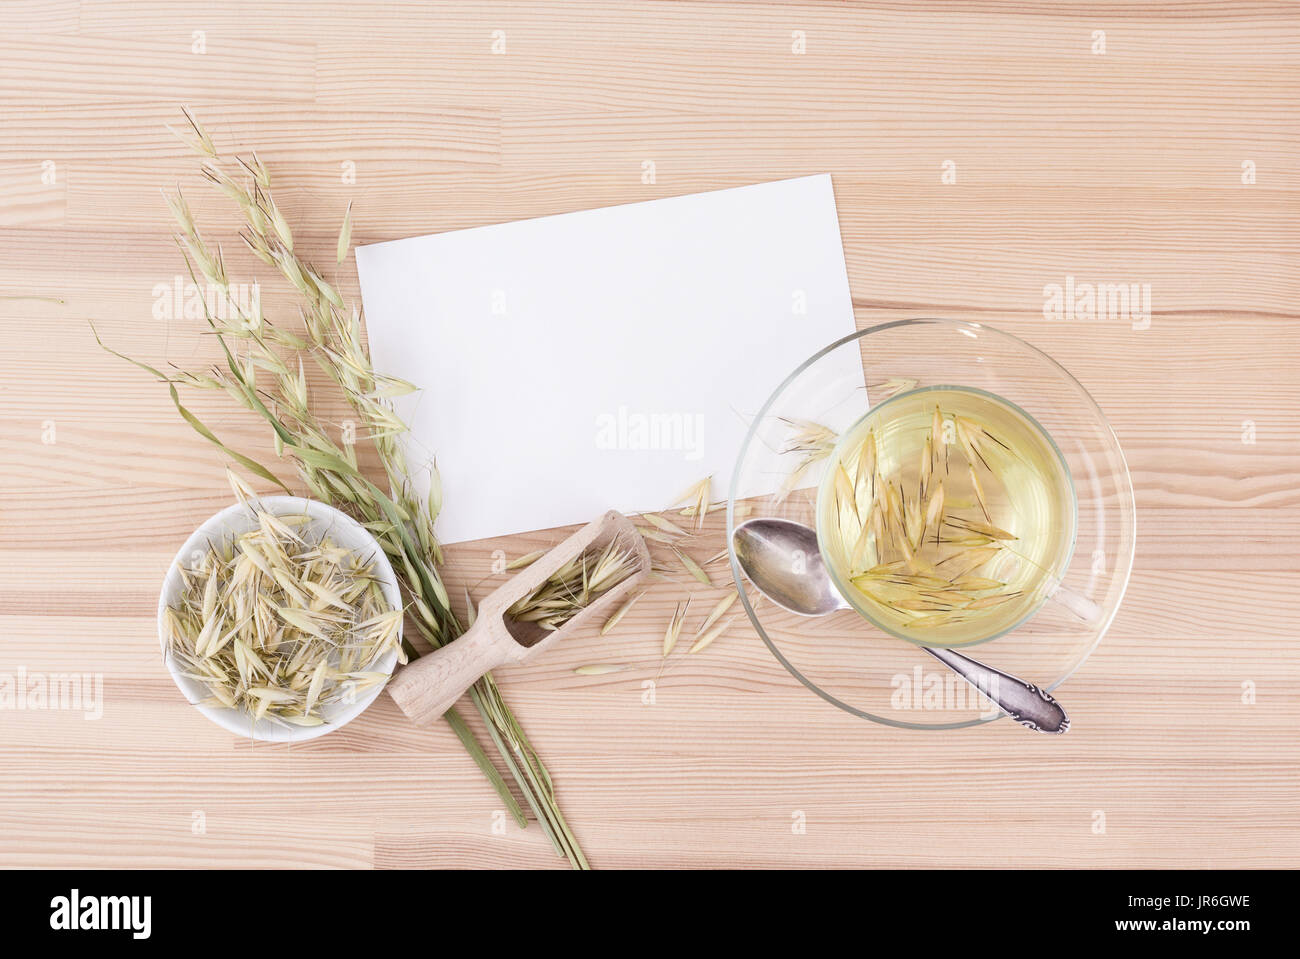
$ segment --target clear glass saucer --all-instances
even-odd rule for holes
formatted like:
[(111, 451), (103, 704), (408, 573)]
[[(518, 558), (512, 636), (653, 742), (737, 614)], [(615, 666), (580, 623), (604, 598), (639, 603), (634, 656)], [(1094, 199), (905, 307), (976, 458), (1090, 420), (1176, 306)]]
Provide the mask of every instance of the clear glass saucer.
[[(755, 415), (738, 457), (728, 501), (728, 543), (739, 524), (760, 517), (784, 518), (815, 528), (818, 487), (829, 459), (797, 448), (817, 423), (833, 438), (859, 420), (871, 406), (914, 389), (949, 385), (984, 391), (1008, 401), (1033, 418), (1057, 446), (1074, 488), (1077, 513), (1074, 551), (1049, 599), (1009, 632), (965, 649), (967, 655), (1052, 691), (1080, 667), (1102, 639), (1120, 605), (1131, 572), (1135, 540), (1135, 507), (1130, 475), (1114, 432), (1087, 391), (1058, 362), (1016, 337), (985, 325), (934, 318), (921, 318), (877, 325), (836, 341), (798, 366)], [(742, 602), (758, 634), (791, 673), (820, 697), (860, 717), (898, 728), (955, 729), (990, 721), (1003, 715), (914, 643), (887, 633), (851, 608), (820, 617), (799, 616), (761, 598), (741, 570), (733, 546), (730, 559)]]

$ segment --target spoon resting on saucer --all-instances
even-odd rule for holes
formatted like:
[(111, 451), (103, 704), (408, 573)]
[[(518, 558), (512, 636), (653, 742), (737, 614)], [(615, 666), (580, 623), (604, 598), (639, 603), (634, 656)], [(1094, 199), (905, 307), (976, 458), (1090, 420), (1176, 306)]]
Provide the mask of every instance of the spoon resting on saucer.
[[(816, 617), (852, 608), (836, 589), (822, 560), (814, 528), (791, 521), (773, 518), (755, 518), (737, 527), (733, 537), (734, 552), (744, 573), (763, 595), (780, 607), (800, 615)], [(1021, 725), (1038, 732), (1061, 734), (1069, 728), (1068, 714), (1050, 694), (1035, 685), (977, 661), (948, 648), (920, 646), (949, 667)], [(803, 559), (800, 563), (793, 562), (797, 555)]]

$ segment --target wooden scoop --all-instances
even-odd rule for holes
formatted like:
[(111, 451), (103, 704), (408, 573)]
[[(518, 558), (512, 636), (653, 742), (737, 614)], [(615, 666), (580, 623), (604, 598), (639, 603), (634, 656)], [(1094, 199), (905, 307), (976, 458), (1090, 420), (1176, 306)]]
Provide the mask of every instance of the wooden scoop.
[[(625, 515), (613, 510), (579, 530), (482, 600), (474, 625), (460, 637), (399, 670), (385, 688), (412, 721), (423, 726), (438, 720), (481, 676), (500, 665), (529, 661), (590, 621), (606, 618), (639, 583), (651, 565), (643, 537)], [(632, 570), (624, 580), (602, 594), (559, 629), (548, 631), (533, 623), (513, 621), (506, 612), (516, 602), (527, 597), (569, 561), (589, 552), (598, 553), (617, 539), (615, 548), (628, 551)]]

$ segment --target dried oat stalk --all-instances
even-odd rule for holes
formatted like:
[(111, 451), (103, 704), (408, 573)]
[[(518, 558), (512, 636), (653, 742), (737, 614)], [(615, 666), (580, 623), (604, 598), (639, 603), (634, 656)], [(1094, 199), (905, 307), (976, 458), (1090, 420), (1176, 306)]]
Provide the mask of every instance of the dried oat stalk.
[[(179, 386), (223, 392), (267, 422), (277, 456), (289, 462), (308, 493), (351, 514), (376, 536), (399, 577), (416, 632), (436, 648), (462, 633), (437, 568), (443, 558), (433, 525), (442, 504), (437, 472), (431, 462), (415, 466), (429, 478), (428, 494), (419, 494), (400, 441), (407, 428), (393, 409), (392, 398), (414, 390), (410, 383), (375, 372), (364, 342), (360, 311), (347, 308), (341, 295), (295, 243), (288, 221), (273, 197), (269, 172), (256, 155), (231, 161), (220, 155), (210, 137), (187, 112), (191, 146), (201, 159), (203, 178), (240, 208), (244, 218), (243, 241), (250, 251), (297, 290), (301, 330), (292, 330), (263, 315), (259, 305), (242, 304), (232, 295), (221, 246), (202, 236), (180, 191), (167, 200), (180, 231), (177, 240), (196, 283), (200, 278), (225, 297), (225, 310), (206, 309), (207, 327), (221, 348), (222, 362), (206, 370), (161, 370), (130, 360), (166, 384), (179, 414), (201, 435), (256, 478), (287, 490), (286, 481), (261, 463), (227, 446), (179, 400)], [(550, 775), (488, 673), (469, 693), (514, 784), (560, 853), (576, 867), (585, 868), (587, 863), (559, 808)], [(374, 447), (384, 477), (378, 483), (359, 467), (356, 447), (340, 438), (338, 425), (321, 420), (310, 404), (304, 364), (315, 363), (348, 402), (360, 423), (357, 439)], [(521, 805), (458, 711), (451, 710), (444, 716), (521, 827), (527, 823)], [(352, 220), (347, 214), (335, 254), (346, 251)]]

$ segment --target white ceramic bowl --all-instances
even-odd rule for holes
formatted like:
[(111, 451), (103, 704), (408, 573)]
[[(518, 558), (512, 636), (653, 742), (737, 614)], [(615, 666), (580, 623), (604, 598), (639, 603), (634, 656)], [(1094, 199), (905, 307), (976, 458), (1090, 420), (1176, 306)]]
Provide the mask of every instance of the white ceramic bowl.
[[(373, 536), (357, 522), (335, 508), (317, 501), (292, 496), (268, 496), (250, 500), (250, 504), (276, 515), (309, 515), (313, 521), (303, 528), (314, 536), (328, 534), (338, 546), (349, 549), (374, 565), (374, 571), (386, 599), (393, 609), (402, 607), (397, 580), (387, 557)], [(277, 742), (298, 742), (312, 739), (339, 728), (359, 715), (382, 691), (383, 683), (368, 690), (351, 703), (335, 703), (322, 708), (325, 725), (310, 727), (282, 726), (264, 719), (254, 723), (244, 712), (229, 708), (195, 705), (201, 713), (230, 732), (257, 740)], [(166, 650), (165, 608), (178, 602), (182, 584), (180, 570), (183, 563), (193, 561), (207, 551), (208, 545), (257, 528), (256, 520), (247, 505), (235, 504), (217, 513), (201, 525), (178, 551), (164, 580), (158, 607), (158, 628), (161, 645)], [(180, 674), (171, 654), (164, 654), (167, 667), (177, 686), (192, 704), (197, 704), (209, 695), (201, 684)], [(373, 671), (391, 674), (398, 660), (395, 648), (372, 667)]]

